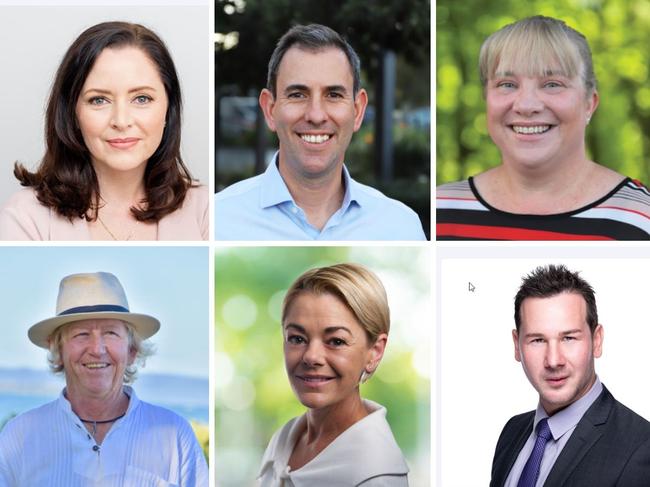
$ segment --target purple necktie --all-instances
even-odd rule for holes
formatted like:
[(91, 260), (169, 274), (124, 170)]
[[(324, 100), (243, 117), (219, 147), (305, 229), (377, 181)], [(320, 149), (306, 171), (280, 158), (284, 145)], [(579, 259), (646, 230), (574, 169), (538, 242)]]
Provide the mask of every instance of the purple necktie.
[(552, 435), (548, 423), (548, 419), (544, 417), (538, 424), (536, 428), (537, 436), (533, 449), (525, 465), (516, 487), (535, 487), (539, 473), (542, 459), (547, 441), (552, 438)]

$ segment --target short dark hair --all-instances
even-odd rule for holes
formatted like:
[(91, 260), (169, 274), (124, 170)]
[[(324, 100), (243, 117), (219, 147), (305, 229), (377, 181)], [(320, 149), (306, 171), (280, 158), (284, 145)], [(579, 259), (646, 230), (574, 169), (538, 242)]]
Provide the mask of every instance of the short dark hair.
[(586, 320), (592, 334), (598, 325), (598, 319), (595, 292), (589, 283), (579, 276), (579, 272), (572, 272), (563, 265), (550, 265), (546, 266), (539, 266), (528, 275), (522, 279), (522, 283), (515, 297), (514, 310), (514, 317), (517, 331), (519, 331), (521, 323), (520, 309), (523, 301), (527, 298), (532, 297), (543, 298), (555, 296), (562, 293), (575, 293), (581, 295), (585, 300), (587, 311)]
[(329, 47), (337, 48), (344, 52), (349, 62), (353, 76), (353, 93), (355, 97), (360, 88), (360, 61), (358, 55), (347, 41), (334, 30), (326, 26), (318, 24), (311, 24), (307, 25), (296, 25), (286, 32), (279, 40), (269, 62), (267, 80), (267, 89), (276, 97), (276, 84), (279, 67), (283, 57), (290, 48), (295, 46), (308, 51), (319, 51)]
[(164, 43), (153, 31), (139, 24), (123, 22), (104, 22), (88, 28), (76, 39), (67, 51), (57, 71), (48, 102), (45, 121), (46, 135), (46, 151), (38, 168), (33, 174), (19, 163), (15, 163), (14, 174), (23, 186), (33, 187), (41, 203), (66, 218), (87, 218), (96, 219), (100, 198), (99, 187), (89, 151), (84, 142), (76, 115), (76, 104), (83, 86), (98, 57), (105, 48), (135, 47), (142, 50), (156, 66), (165, 89), (168, 100), (166, 123), (160, 145), (147, 162), (144, 177), (146, 204), (144, 208), (130, 208), (135, 217), (142, 221), (157, 221), (180, 207), (192, 182), (192, 178), (180, 155), (182, 101), (180, 85), (173, 61)]

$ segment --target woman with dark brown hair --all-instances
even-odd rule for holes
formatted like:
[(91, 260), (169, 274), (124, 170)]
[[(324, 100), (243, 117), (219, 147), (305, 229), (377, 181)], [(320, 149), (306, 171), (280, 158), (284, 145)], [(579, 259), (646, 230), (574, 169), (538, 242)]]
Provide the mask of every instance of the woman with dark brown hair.
[(55, 77), (46, 112), (46, 152), (38, 168), (32, 173), (16, 162), (14, 174), (25, 188), (13, 195), (0, 210), (0, 240), (199, 240), (208, 238), (208, 190), (193, 180), (180, 155), (182, 101), (179, 81), (171, 56), (161, 39), (152, 31), (141, 25), (123, 22), (105, 22), (89, 28), (78, 37), (66, 53)]

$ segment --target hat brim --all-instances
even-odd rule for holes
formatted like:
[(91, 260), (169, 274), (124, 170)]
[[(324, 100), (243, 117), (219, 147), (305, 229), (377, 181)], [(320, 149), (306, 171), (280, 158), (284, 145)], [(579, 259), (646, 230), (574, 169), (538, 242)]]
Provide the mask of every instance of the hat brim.
[(45, 349), (49, 349), (48, 340), (50, 336), (57, 328), (66, 324), (89, 319), (115, 319), (124, 321), (131, 324), (135, 329), (138, 334), (143, 340), (151, 337), (160, 329), (160, 321), (151, 316), (142, 314), (123, 312), (112, 312), (97, 312), (77, 313), (68, 315), (58, 316), (41, 321), (31, 326), (28, 332), (28, 336), (31, 342), (40, 347)]

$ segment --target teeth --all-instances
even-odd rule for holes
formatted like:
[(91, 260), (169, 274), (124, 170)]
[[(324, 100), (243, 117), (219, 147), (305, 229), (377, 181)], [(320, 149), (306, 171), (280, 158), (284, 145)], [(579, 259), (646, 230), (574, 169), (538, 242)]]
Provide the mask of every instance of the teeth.
[(541, 125), (539, 126), (512, 126), (513, 130), (517, 133), (524, 134), (537, 134), (546, 132), (550, 129), (550, 125)]
[(321, 135), (304, 134), (300, 136), (303, 140), (309, 143), (313, 143), (318, 144), (323, 143), (330, 139), (330, 135), (325, 134)]
[(88, 363), (90, 364), (85, 364), (85, 367), (92, 369), (95, 369), (108, 367), (108, 364), (104, 363)]

